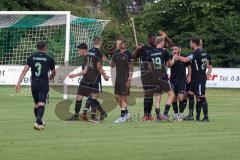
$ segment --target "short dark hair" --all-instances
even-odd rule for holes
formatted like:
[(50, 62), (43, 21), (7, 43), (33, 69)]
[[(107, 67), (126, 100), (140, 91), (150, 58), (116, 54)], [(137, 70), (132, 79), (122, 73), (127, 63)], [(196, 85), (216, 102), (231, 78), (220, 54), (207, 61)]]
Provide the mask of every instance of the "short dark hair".
[(194, 37), (189, 40), (194, 43), (198, 46), (200, 46), (201, 42), (201, 39), (196, 37)]
[(47, 43), (44, 41), (41, 41), (37, 42), (37, 46), (36, 44), (37, 49), (41, 49), (39, 50), (46, 48), (47, 47)]
[(87, 50), (88, 48), (88, 47), (86, 43), (82, 43), (78, 45), (77, 48), (79, 49), (83, 49)]
[(153, 32), (148, 33), (148, 37), (147, 35), (148, 39), (154, 37), (156, 37), (156, 34)]
[(100, 41), (102, 41), (102, 38), (98, 36), (97, 36), (93, 38), (93, 43), (94, 45), (99, 44)]
[(174, 47), (176, 47), (181, 48), (181, 44), (175, 43), (171, 46)]

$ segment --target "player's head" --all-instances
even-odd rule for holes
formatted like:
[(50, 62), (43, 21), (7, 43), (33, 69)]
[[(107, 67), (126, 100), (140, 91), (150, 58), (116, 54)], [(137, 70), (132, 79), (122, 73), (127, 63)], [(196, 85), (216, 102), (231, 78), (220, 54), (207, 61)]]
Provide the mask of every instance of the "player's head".
[(101, 47), (102, 43), (102, 38), (97, 36), (98, 37), (94, 37), (93, 40), (93, 45), (96, 47)]
[(88, 47), (86, 43), (82, 43), (77, 46), (78, 52), (80, 56), (83, 56), (87, 53)]
[(155, 43), (155, 44), (157, 48), (163, 48), (165, 43), (165, 38), (162, 36), (158, 36), (157, 38), (156, 36)]
[(148, 37), (148, 44), (152, 46), (156, 45), (155, 44), (156, 34), (151, 32), (150, 34), (149, 32), (147, 39)]
[(200, 48), (202, 44), (200, 43), (202, 43), (200, 38), (194, 37), (190, 39), (190, 45), (191, 49), (196, 50), (194, 49)]
[(119, 45), (119, 49), (122, 50), (126, 50), (127, 46), (127, 41), (124, 39), (122, 39)]
[(38, 41), (36, 46), (38, 51), (45, 52), (47, 51), (47, 43), (43, 41), (39, 41), (39, 43)]
[(181, 45), (179, 44), (174, 44), (172, 47), (172, 51), (173, 55), (180, 54), (181, 52)]
[(121, 38), (120, 38), (116, 40), (116, 49), (120, 49), (120, 45), (123, 39)]

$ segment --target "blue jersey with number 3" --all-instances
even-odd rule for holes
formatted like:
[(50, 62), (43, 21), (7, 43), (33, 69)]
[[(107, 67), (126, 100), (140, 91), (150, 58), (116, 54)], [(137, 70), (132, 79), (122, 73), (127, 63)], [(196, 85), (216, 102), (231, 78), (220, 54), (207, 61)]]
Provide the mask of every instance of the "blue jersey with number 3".
[(43, 91), (48, 91), (49, 89), (49, 80), (48, 75), (50, 70), (54, 70), (55, 68), (55, 64), (53, 58), (52, 58), (45, 53), (44, 53), (39, 52), (31, 56), (27, 59), (26, 65), (28, 65), (31, 69), (31, 84), (32, 90)]

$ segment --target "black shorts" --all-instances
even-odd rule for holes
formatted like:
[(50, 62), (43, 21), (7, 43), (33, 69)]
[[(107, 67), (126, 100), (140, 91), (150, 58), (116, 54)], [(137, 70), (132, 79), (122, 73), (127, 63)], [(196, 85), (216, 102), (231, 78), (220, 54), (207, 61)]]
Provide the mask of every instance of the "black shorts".
[(203, 96), (205, 95), (206, 85), (206, 80), (195, 80), (191, 82), (190, 86), (189, 91), (193, 92), (196, 96)]
[(34, 100), (34, 103), (43, 102), (43, 103), (47, 103), (48, 99), (48, 91), (42, 91), (32, 90), (32, 96)]
[(81, 81), (79, 87), (78, 86), (78, 90), (77, 94), (80, 95), (85, 96), (89, 96), (91, 94), (98, 94), (102, 92), (102, 91), (101, 87), (102, 89), (101, 82), (99, 81), (97, 81), (93, 83), (89, 83), (87, 82)]
[(125, 83), (121, 82), (117, 82), (115, 83), (114, 94), (116, 95), (125, 96), (129, 96), (130, 94), (130, 92), (129, 87), (128, 89), (125, 85)]
[(144, 96), (147, 97), (153, 97), (153, 93), (154, 95), (153, 90), (154, 88), (152, 80), (152, 76), (150, 72), (146, 71), (141, 71), (141, 79), (144, 92)]
[(162, 79), (158, 79), (158, 80), (153, 82), (154, 87), (153, 92), (153, 93), (157, 94), (161, 94), (165, 92), (170, 92), (168, 91), (172, 90), (173, 86), (169, 80)]
[(175, 96), (177, 96), (179, 94), (185, 94), (186, 90), (186, 83), (184, 82), (181, 83), (181, 82), (176, 83), (172, 82), (173, 86), (173, 88)]

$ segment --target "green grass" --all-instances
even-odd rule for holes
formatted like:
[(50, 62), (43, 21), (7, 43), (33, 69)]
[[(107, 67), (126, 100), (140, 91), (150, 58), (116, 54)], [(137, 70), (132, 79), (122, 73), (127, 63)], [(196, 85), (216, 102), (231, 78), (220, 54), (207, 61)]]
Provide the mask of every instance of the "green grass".
[[(64, 160), (99, 159), (97, 160), (108, 159), (113, 160), (118, 159), (141, 160), (180, 160), (178, 159), (189, 160), (215, 159), (218, 160), (236, 160), (240, 159), (240, 97), (240, 90), (220, 89), (208, 89), (208, 94), (209, 108), (211, 123), (183, 122), (164, 123), (150, 122), (139, 122), (135, 120), (125, 124), (113, 124), (113, 120), (117, 118), (119, 111), (117, 108), (111, 112), (105, 122), (99, 124), (95, 124), (63, 121), (57, 118), (54, 111), (57, 103), (61, 101), (61, 95), (51, 91), (51, 102), (47, 107), (44, 117), (48, 124), (44, 131), (36, 131), (32, 128), (34, 119), (32, 98), (29, 96), (14, 95), (13, 87), (6, 87), (0, 86), (0, 160), (34, 160), (42, 159), (51, 160)], [(142, 99), (138, 99), (136, 106), (130, 106), (130, 111), (134, 113), (143, 112)], [(109, 91), (113, 89), (108, 88), (104, 89)], [(72, 104), (71, 110), (74, 109)]]

